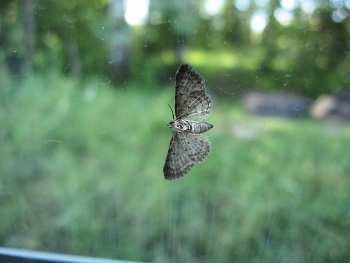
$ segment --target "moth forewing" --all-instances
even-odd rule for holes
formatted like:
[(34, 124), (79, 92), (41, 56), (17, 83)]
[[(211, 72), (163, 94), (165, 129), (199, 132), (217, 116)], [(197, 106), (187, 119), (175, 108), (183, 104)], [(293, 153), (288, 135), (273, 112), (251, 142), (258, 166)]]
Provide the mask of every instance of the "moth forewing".
[(193, 69), (190, 65), (186, 64), (182, 64), (179, 69), (176, 76), (175, 97), (175, 112), (176, 118), (200, 118), (204, 119), (210, 115), (211, 111), (212, 101), (210, 97), (205, 90), (205, 82), (203, 77)]
[(168, 151), (163, 170), (164, 176), (166, 180), (171, 180), (185, 176), (190, 170), (194, 165), (194, 163), (187, 154), (184, 154), (185, 150), (184, 145), (184, 139), (182, 138), (186, 133), (174, 131), (173, 134)]

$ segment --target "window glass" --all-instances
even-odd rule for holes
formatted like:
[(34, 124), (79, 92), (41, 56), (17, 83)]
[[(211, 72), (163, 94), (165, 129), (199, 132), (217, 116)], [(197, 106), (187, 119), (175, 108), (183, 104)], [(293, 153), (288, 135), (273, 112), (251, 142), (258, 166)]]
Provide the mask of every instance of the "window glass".
[[(132, 261), (162, 262), (348, 262), (350, 258), (350, 155), (348, 149), (350, 138), (350, 83), (349, 1), (321, 0), (257, 0), (253, 1), (233, 0), (123, 0), (73, 1), (9, 0), (0, 2), (0, 215), (0, 247)], [(205, 121), (214, 126), (203, 135), (180, 133), (181, 143), (170, 142), (175, 129), (165, 126), (173, 119), (169, 104), (177, 116), (179, 107), (175, 100), (176, 72), (186, 62), (205, 79), (206, 91), (212, 99), (212, 112)], [(179, 147), (175, 157), (195, 165), (184, 177), (169, 181), (164, 179), (163, 168), (169, 147)], [(199, 157), (204, 151), (207, 135), (212, 150), (203, 163)], [(190, 108), (202, 100), (193, 95), (186, 106)], [(186, 169), (180, 160), (176, 167)], [(187, 147), (182, 141), (191, 137)], [(188, 79), (186, 73), (183, 77), (185, 84)]]

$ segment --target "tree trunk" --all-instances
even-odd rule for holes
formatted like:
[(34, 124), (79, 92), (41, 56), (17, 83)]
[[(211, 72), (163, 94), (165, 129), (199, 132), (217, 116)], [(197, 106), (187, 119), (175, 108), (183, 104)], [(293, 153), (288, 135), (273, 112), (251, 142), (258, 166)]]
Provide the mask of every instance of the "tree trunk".
[(23, 10), (23, 19), (22, 17), (24, 35), (23, 44), (23, 48), (24, 52), (23, 56), (23, 60), (21, 68), (21, 73), (26, 73), (32, 71), (33, 67), (33, 60), (35, 49), (36, 26), (35, 13), (35, 0), (23, 0), (22, 4)]
[(128, 78), (130, 73), (131, 35), (129, 24), (128, 26), (124, 18), (123, 0), (112, 0), (109, 5), (109, 12), (110, 16), (114, 19), (116, 26), (113, 32), (113, 39), (115, 39), (110, 56), (111, 56), (111, 70), (113, 75), (112, 77), (115, 82), (120, 84), (125, 82)]
[(71, 75), (76, 79), (80, 81), (82, 79), (83, 73), (82, 66), (78, 44), (76, 39), (75, 26), (74, 22), (72, 22), (72, 25), (67, 26), (66, 33), (64, 37), (64, 43), (68, 62)]

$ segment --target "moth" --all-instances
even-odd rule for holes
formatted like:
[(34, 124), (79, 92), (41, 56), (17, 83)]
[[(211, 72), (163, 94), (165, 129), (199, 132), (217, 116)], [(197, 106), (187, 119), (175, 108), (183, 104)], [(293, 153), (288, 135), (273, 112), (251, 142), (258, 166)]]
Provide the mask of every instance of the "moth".
[[(203, 162), (211, 152), (211, 145), (207, 137), (201, 134), (213, 128), (213, 125), (202, 121), (210, 115), (212, 107), (212, 100), (205, 90), (205, 82), (203, 77), (198, 73), (188, 64), (182, 64), (176, 73), (175, 98), (175, 118), (166, 125), (174, 129), (173, 132), (163, 170), (164, 176), (166, 180), (172, 180), (185, 176), (195, 164)], [(198, 118), (200, 121), (189, 120), (186, 118)]]

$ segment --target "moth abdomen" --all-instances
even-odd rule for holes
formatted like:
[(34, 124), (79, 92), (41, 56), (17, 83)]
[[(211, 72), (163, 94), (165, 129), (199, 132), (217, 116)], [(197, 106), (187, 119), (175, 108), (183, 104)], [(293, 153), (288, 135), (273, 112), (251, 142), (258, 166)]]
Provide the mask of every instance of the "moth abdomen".
[(193, 133), (203, 133), (213, 128), (213, 125), (206, 122), (199, 122), (188, 120), (185, 121), (189, 124), (190, 128), (191, 126), (190, 132)]

